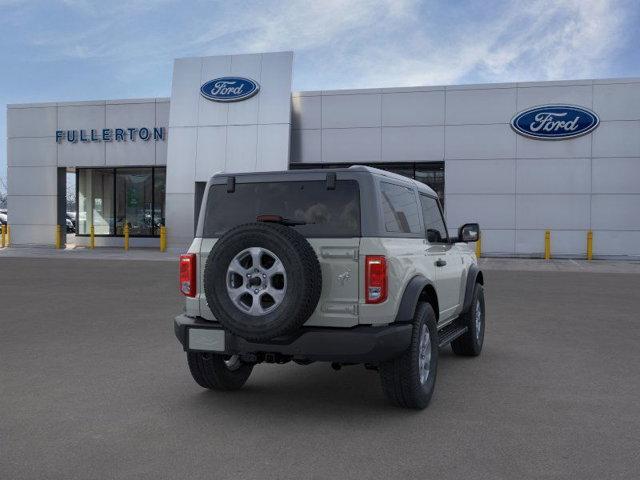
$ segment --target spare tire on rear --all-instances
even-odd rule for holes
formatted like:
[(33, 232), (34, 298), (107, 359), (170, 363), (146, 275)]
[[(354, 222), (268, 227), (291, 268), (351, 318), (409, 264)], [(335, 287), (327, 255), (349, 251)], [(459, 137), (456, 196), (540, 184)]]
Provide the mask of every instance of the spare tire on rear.
[(216, 242), (206, 261), (203, 284), (208, 305), (216, 319), (229, 331), (249, 341), (264, 341), (293, 332), (304, 324), (316, 308), (321, 293), (322, 277), (320, 265), (314, 250), (306, 239), (292, 228), (272, 223), (252, 223), (236, 227), (228, 231)]

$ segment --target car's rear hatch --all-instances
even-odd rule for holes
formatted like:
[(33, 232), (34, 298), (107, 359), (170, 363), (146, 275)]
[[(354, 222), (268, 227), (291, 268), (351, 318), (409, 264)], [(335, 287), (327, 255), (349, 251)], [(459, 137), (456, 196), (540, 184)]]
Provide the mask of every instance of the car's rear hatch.
[[(232, 184), (212, 184), (207, 195), (200, 248), (200, 279), (202, 279), (204, 267), (208, 255), (218, 238), (230, 229), (238, 225), (254, 222), (260, 217), (267, 215), (282, 217), (291, 223), (300, 223), (289, 227), (305, 236), (316, 252), (323, 274), (322, 293), (318, 306), (305, 325), (345, 327), (358, 325), (359, 279), (360, 205), (359, 189), (357, 180), (338, 180), (329, 184), (323, 180), (287, 180), (263, 182), (251, 181), (250, 177)], [(199, 288), (200, 313), (204, 318), (214, 319), (206, 303), (203, 289)]]

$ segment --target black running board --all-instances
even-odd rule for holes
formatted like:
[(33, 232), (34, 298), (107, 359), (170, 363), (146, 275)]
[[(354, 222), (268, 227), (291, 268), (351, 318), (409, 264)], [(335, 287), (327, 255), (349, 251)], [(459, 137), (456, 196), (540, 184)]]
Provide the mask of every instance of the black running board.
[(447, 345), (460, 336), (467, 332), (468, 327), (464, 326), (460, 326), (453, 323), (443, 328), (438, 332), (439, 340), (439, 348)]

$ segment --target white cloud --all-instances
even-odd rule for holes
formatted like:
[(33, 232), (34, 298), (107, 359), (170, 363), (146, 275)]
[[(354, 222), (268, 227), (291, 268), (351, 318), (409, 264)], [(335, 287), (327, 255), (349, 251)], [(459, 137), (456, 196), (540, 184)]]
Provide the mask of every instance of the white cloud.
[[(561, 2), (546, 0), (535, 2), (508, 2), (503, 9), (496, 9), (494, 18), (483, 22), (470, 18), (461, 18), (449, 34), (420, 32), (407, 44), (392, 38), (384, 46), (374, 45), (364, 48), (359, 56), (359, 68), (364, 80), (378, 86), (429, 84), (446, 84), (464, 81), (489, 82), (583, 78), (601, 74), (608, 66), (609, 55), (621, 44), (624, 19), (624, 12), (617, 8), (614, 0), (570, 0)], [(403, 29), (411, 29), (416, 25), (406, 24)]]
[[(151, 12), (165, 11), (169, 17), (173, 7), (165, 0), (143, 0), (109, 7), (119, 15), (93, 16), (102, 3), (91, 0), (64, 0), (68, 7), (85, 13), (91, 20), (76, 30), (62, 35), (55, 28), (35, 33), (33, 43), (42, 46), (51, 58), (98, 58), (105, 62), (117, 63), (129, 72), (165, 64), (174, 57), (243, 52), (292, 50), (296, 52), (296, 87), (301, 88), (369, 87), (468, 82), (561, 79), (594, 76), (606, 71), (609, 57), (621, 41), (625, 13), (616, 0), (556, 0), (487, 2), (482, 4), (482, 15), (477, 15), (478, 4), (458, 7), (415, 0), (341, 0), (273, 2), (204, 2), (180, 11), (191, 15), (174, 24), (170, 19), (165, 29), (139, 29), (137, 19), (144, 21)], [(457, 15), (454, 21), (442, 21), (443, 11)]]

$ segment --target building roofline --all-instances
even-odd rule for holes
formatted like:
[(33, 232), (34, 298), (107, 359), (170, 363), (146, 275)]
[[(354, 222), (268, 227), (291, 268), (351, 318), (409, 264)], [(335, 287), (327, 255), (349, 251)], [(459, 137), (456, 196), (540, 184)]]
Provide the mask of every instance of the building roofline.
[(39, 108), (46, 107), (79, 106), (101, 106), (110, 105), (133, 104), (156, 103), (166, 103), (170, 101), (170, 98), (166, 97), (154, 97), (150, 98), (138, 98), (120, 99), (98, 100), (65, 101), (49, 102), (19, 103), (7, 104), (7, 109)]
[(398, 87), (331, 90), (299, 91), (293, 91), (291, 95), (295, 97), (310, 96), (351, 94), (364, 94), (397, 93), (425, 91), (441, 91), (497, 89), (512, 88), (522, 88), (556, 86), (606, 85), (611, 84), (623, 84), (640, 83), (640, 77), (620, 77), (618, 78), (580, 79), (535, 81), (496, 83), (473, 84), (429, 85)]

